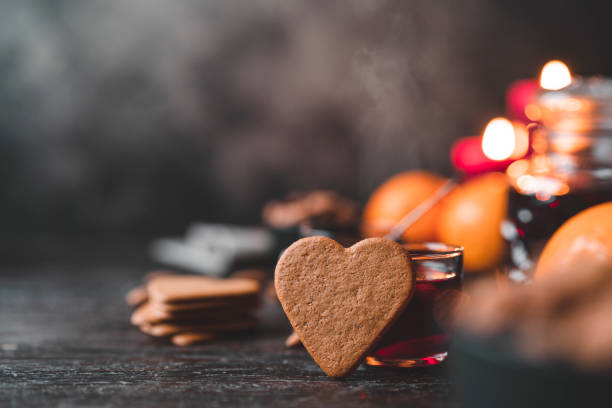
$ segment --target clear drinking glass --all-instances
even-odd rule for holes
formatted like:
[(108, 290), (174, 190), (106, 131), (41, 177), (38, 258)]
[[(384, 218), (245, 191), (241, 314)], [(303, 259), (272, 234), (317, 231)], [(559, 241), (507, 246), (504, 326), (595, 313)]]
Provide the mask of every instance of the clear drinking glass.
[(451, 340), (450, 329), (452, 314), (455, 307), (460, 298), (463, 281), (463, 248), (440, 243), (403, 244), (410, 257), (416, 272), (416, 285), (414, 295), (403, 313), (384, 336), (380, 343), (366, 358), (366, 364), (374, 366), (405, 367), (420, 367), (438, 364), (445, 360)]

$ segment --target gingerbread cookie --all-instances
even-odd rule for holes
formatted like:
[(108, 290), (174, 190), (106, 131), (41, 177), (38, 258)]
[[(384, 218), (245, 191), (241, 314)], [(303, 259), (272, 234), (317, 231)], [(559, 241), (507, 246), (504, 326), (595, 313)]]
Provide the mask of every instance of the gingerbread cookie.
[(204, 322), (199, 324), (186, 324), (170, 323), (150, 324), (146, 325), (146, 333), (158, 337), (163, 337), (185, 332), (200, 332), (211, 333), (239, 331), (249, 329), (255, 327), (258, 323), (258, 319), (252, 317), (248, 317), (240, 320), (225, 322), (208, 323)]
[(201, 276), (187, 275), (175, 275), (165, 271), (155, 273), (144, 288), (138, 288), (130, 292), (126, 299), (130, 305), (138, 305), (130, 319), (133, 324), (139, 327), (142, 332), (157, 337), (170, 337), (175, 345), (187, 345), (195, 342), (204, 341), (222, 334), (249, 329), (257, 325), (259, 321), (253, 315), (259, 305), (259, 282), (252, 278), (244, 278), (218, 279)]
[(259, 297), (256, 295), (250, 295), (248, 296), (243, 296), (239, 298), (229, 299), (220, 299), (216, 298), (212, 300), (202, 300), (197, 302), (175, 303), (156, 302), (157, 308), (169, 313), (174, 313), (189, 312), (199, 310), (211, 310), (236, 307), (247, 308), (254, 307), (259, 305)]
[(141, 286), (135, 288), (131, 290), (126, 294), (125, 299), (127, 304), (133, 307), (139, 306), (148, 300), (148, 293), (145, 286)]
[(152, 302), (147, 302), (135, 310), (132, 315), (131, 322), (136, 325), (144, 323), (154, 324), (172, 322), (200, 322), (204, 321), (208, 322), (227, 321), (231, 321), (240, 320), (250, 315), (249, 310), (241, 307), (208, 309), (189, 311), (190, 312), (171, 313), (161, 310)]
[(251, 297), (257, 295), (259, 290), (259, 285), (257, 281), (250, 279), (237, 278), (223, 279), (219, 279), (201, 276), (181, 275), (163, 275), (154, 278), (148, 282), (147, 288), (150, 299), (156, 302), (171, 303), (182, 303), (199, 302), (203, 300), (221, 299), (225, 300), (232, 299), (240, 299), (246, 297)]
[(300, 341), (299, 337), (295, 331), (294, 331), (286, 338), (285, 343), (285, 347), (289, 348), (293, 348), (298, 346), (301, 345), (301, 341)]
[(211, 333), (185, 332), (187, 333), (182, 333), (174, 335), (171, 339), (172, 343), (178, 346), (186, 346), (198, 343), (209, 341), (215, 338), (215, 334)]
[(372, 238), (361, 241), (349, 248), (345, 248), (333, 240), (323, 237), (313, 237), (298, 240), (286, 250), (278, 262), (275, 272), (275, 286), (282, 306), (300, 340), (323, 371), (331, 377), (344, 377), (358, 366), (368, 351), (375, 346), (385, 332), (403, 311), (412, 297), (415, 285), (415, 275), (409, 257), (401, 246), (393, 241), (382, 238)]
[(328, 190), (315, 190), (305, 193), (295, 193), (282, 202), (273, 201), (266, 204), (262, 211), (262, 216), (265, 223), (275, 228), (285, 228), (305, 224), (315, 228), (338, 230), (355, 229), (359, 223), (360, 213), (358, 205), (354, 202)]

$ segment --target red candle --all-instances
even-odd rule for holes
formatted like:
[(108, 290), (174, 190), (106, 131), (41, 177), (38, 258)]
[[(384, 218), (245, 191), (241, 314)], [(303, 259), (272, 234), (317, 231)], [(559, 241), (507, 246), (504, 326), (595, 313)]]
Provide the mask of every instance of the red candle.
[(511, 122), (504, 117), (493, 118), (487, 125), (482, 137), (469, 137), (458, 140), (454, 145), (451, 151), (451, 159), (454, 167), (468, 175), (494, 171), (504, 171), (514, 160), (524, 157), (528, 148), (528, 135), (523, 125)]
[(512, 82), (506, 91), (506, 107), (507, 113), (510, 119), (525, 123), (534, 121), (528, 117), (527, 113), (529, 109), (529, 105), (533, 102), (536, 94), (540, 88), (539, 83), (537, 79), (525, 79)]
[(456, 169), (468, 175), (474, 175), (487, 172), (496, 171), (504, 171), (508, 165), (513, 161), (511, 160), (495, 161), (486, 157), (481, 146), (481, 137), (477, 136), (460, 138), (453, 146), (451, 150), (451, 162)]

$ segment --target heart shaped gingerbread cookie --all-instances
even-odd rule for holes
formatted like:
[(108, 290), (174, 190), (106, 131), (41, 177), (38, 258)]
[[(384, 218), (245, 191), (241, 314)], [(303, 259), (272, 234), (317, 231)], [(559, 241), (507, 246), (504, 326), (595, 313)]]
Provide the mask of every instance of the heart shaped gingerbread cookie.
[(415, 276), (409, 257), (399, 244), (385, 238), (372, 238), (361, 241), (349, 248), (345, 248), (335, 241), (324, 237), (313, 237), (298, 240), (284, 252), (275, 269), (275, 284), (279, 300), (294, 329), (313, 358), (326, 374), (332, 377), (344, 377), (359, 365), (367, 352), (373, 347), (406, 307), (412, 296), (415, 284)]

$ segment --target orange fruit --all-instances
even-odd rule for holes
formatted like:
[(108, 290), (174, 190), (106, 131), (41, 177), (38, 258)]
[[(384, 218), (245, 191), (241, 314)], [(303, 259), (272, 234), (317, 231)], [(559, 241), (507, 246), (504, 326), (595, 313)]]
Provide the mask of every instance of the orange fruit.
[[(367, 237), (385, 235), (402, 218), (419, 204), (430, 196), (448, 180), (435, 174), (423, 171), (410, 171), (398, 174), (389, 179), (376, 189), (365, 206), (363, 217), (362, 232)], [(440, 205), (438, 204), (429, 211), (405, 231), (402, 237), (406, 242), (429, 241), (436, 240), (436, 226)]]
[(438, 237), (441, 242), (464, 246), (464, 270), (473, 272), (490, 270), (496, 267), (502, 260), (505, 250), (505, 243), (500, 231), (500, 224), (506, 218), (508, 183), (505, 175), (501, 173), (489, 173), (470, 180), (454, 189), (443, 201), (438, 227)]
[(567, 271), (571, 273), (581, 273), (580, 269), (602, 267), (612, 269), (612, 201), (587, 208), (569, 219), (554, 233), (547, 243), (539, 259), (534, 279), (538, 280), (555, 273), (559, 273)]

